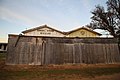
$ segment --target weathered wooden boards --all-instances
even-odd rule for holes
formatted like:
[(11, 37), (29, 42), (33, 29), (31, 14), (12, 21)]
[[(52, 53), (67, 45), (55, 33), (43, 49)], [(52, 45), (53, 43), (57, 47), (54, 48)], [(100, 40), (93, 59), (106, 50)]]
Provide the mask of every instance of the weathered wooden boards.
[[(40, 65), (57, 64), (65, 64), (70, 63), (74, 64), (79, 63), (79, 64), (83, 63), (88, 64), (94, 64), (103, 63), (107, 64), (112, 63), (119, 63), (120, 61), (120, 54), (118, 48), (117, 39), (107, 38), (67, 38), (45, 37), (25, 36), (20, 36), (19, 40), (17, 40), (18, 38), (18, 36), (16, 36), (10, 35), (9, 38), (8, 47), (6, 64), (10, 65), (19, 64), (36, 65)], [(16, 41), (18, 41), (17, 43), (16, 45)]]

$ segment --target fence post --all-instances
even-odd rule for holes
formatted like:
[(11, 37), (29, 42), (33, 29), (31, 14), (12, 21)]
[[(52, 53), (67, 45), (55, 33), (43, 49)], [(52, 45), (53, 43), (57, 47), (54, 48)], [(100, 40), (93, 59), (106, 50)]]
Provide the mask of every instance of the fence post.
[(43, 40), (42, 45), (42, 65), (46, 64), (45, 63), (45, 59), (46, 55), (45, 57), (46, 49), (46, 42), (47, 41)]

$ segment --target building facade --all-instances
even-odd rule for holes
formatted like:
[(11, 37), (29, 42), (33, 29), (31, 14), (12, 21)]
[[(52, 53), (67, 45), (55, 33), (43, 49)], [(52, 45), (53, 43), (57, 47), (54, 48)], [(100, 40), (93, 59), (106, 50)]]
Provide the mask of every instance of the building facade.
[(0, 53), (3, 53), (7, 51), (7, 45), (9, 44), (5, 43), (0, 43)]
[(41, 26), (31, 29), (23, 31), (22, 33), (27, 36), (41, 36), (56, 37), (100, 37), (101, 34), (94, 31), (86, 27), (79, 28), (68, 32), (63, 32), (55, 29), (47, 26), (48, 25), (45, 25)]
[(41, 26), (31, 29), (23, 31), (22, 33), (27, 36), (43, 36), (56, 37), (65, 37), (64, 33), (60, 31), (53, 28), (46, 26), (48, 25), (45, 25)]
[(76, 29), (68, 32), (67, 35), (69, 37), (100, 37), (101, 34), (94, 31), (90, 29), (85, 27), (81, 27), (81, 28)]

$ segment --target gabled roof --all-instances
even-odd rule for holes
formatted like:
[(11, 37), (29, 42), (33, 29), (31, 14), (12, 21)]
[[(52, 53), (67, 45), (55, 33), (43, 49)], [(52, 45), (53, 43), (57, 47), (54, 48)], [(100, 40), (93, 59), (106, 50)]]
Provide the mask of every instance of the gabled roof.
[(94, 31), (89, 28), (85, 27), (81, 27), (76, 29), (75, 29), (71, 31), (67, 32), (67, 34), (69, 34), (77, 31), (83, 29), (93, 33), (99, 35), (103, 35), (99, 33)]
[(64, 33), (60, 31), (50, 27), (46, 25), (44, 25), (34, 28), (23, 31), (22, 32), (22, 33), (26, 33), (36, 30), (44, 28), (48, 28), (60, 33), (64, 34)]

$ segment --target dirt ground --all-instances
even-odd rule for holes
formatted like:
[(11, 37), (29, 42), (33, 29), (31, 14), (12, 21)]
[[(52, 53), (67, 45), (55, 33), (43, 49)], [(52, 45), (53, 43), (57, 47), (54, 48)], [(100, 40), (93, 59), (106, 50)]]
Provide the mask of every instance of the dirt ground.
[(93, 78), (87, 78), (75, 79), (76, 80), (120, 80), (120, 73), (116, 74), (110, 75), (96, 76)]
[[(120, 74), (114, 74), (112, 75), (107, 75), (101, 76), (97, 76), (93, 78), (89, 77), (91, 78), (87, 78), (75, 76), (74, 78), (70, 77), (71, 78), (59, 78), (59, 79), (52, 77), (54, 78), (31, 78), (33, 79), (28, 78), (24, 78), (18, 79), (16, 77), (16, 80), (120, 80)], [(4, 78), (4, 80), (5, 80), (5, 79)], [(11, 78), (11, 80), (12, 80), (12, 79)]]

